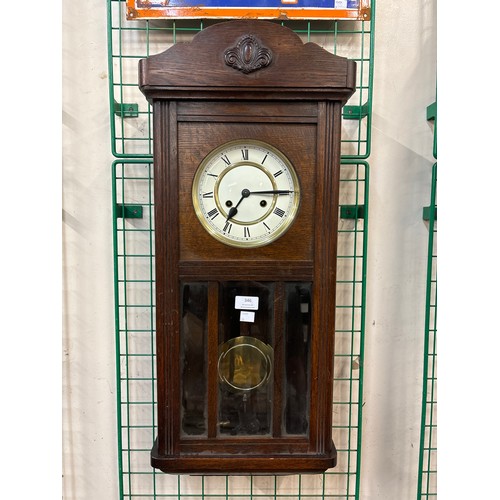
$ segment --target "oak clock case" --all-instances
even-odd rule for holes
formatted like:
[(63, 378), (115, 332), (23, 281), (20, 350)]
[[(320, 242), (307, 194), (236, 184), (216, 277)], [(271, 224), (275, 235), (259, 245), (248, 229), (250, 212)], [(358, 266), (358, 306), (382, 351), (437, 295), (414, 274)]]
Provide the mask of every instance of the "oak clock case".
[(320, 472), (336, 465), (336, 451), (332, 439), (332, 390), (341, 108), (355, 90), (355, 63), (309, 43), (305, 44), (290, 30), (270, 21), (241, 20), (218, 23), (202, 31), (189, 43), (177, 44), (164, 52), (139, 61), (139, 86), (152, 105), (154, 127), (156, 312), (158, 432), (151, 454), (151, 465), (165, 472), (212, 474), (276, 474)]

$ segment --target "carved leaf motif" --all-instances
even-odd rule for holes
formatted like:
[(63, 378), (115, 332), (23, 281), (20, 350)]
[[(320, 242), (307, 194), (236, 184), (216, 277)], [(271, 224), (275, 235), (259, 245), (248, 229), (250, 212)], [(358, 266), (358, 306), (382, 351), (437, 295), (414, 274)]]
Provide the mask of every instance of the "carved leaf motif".
[(250, 73), (259, 69), (267, 67), (272, 61), (272, 52), (270, 49), (263, 47), (256, 37), (252, 35), (245, 35), (237, 42), (236, 46), (227, 50), (224, 54), (225, 63), (229, 66), (234, 68), (246, 74)]

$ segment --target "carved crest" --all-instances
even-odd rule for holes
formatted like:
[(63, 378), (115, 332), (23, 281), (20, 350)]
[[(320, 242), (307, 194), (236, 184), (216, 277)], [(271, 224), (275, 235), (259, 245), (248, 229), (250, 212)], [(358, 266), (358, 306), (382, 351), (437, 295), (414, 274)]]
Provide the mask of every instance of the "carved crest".
[(226, 50), (224, 54), (224, 58), (226, 65), (247, 74), (266, 67), (271, 64), (273, 57), (271, 50), (262, 46), (258, 39), (253, 35), (245, 35), (239, 39), (236, 46)]

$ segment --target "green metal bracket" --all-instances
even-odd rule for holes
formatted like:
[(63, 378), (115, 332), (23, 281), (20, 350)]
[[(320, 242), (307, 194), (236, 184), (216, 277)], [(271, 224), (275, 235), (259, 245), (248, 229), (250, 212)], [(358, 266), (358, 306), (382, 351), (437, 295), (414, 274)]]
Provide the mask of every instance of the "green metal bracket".
[(435, 120), (437, 116), (437, 102), (434, 102), (434, 103), (428, 106), (427, 109), (427, 119), (428, 121), (433, 120)]
[(125, 204), (116, 204), (116, 218), (143, 218), (143, 207), (139, 205)]
[(349, 120), (358, 120), (365, 117), (369, 114), (369, 104), (365, 103), (364, 105), (358, 106), (354, 106), (352, 105), (348, 106), (344, 106), (343, 111), (343, 118)]
[(434, 133), (433, 142), (434, 140), (433, 149), (433, 155), (437, 160), (437, 101), (435, 101), (435, 102), (427, 107), (426, 115), (427, 119), (427, 121), (434, 121)]
[(115, 100), (114, 103), (114, 113), (118, 116), (125, 118), (138, 117), (138, 103), (120, 103)]
[(365, 205), (342, 205), (340, 208), (340, 217), (343, 219), (364, 219), (365, 215)]
[(428, 206), (423, 208), (423, 220), (427, 221), (431, 220), (431, 214), (433, 220), (437, 220), (437, 208), (436, 206), (432, 207), (434, 208), (434, 212), (432, 214), (431, 210), (431, 206)]

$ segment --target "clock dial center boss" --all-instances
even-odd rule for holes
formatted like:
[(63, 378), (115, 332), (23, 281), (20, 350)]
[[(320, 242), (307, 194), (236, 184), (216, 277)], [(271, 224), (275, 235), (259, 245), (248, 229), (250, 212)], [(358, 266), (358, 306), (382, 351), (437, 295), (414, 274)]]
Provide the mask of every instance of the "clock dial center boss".
[(243, 139), (222, 144), (209, 153), (201, 163), (194, 178), (192, 189), (192, 197), (194, 209), (201, 224), (210, 235), (227, 245), (252, 248), (269, 244), (284, 234), (295, 220), (300, 202), (300, 187), (298, 178), (292, 164), (284, 154), (273, 146), (261, 141)]

